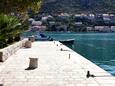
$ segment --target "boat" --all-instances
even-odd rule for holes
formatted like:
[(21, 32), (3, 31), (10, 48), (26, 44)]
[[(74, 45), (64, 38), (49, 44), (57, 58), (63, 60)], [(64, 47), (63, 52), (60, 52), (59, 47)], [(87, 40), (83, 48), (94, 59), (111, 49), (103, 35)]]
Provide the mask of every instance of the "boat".
[(38, 33), (40, 34), (35, 35), (35, 40), (38, 41), (54, 41), (52, 40), (54, 39), (49, 36), (44, 35), (43, 33)]
[(76, 39), (69, 39), (65, 40), (60, 40), (58, 41), (64, 44), (73, 44), (75, 40)]

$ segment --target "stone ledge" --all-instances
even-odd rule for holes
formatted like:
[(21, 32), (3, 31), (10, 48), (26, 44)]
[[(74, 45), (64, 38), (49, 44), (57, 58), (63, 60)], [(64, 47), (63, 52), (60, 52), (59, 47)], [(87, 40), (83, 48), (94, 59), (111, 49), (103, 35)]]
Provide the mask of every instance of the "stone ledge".
[(1, 49), (0, 50), (0, 61), (3, 62), (8, 59), (8, 57), (15, 53), (17, 50), (23, 47), (24, 47), (25, 43), (28, 39), (23, 39), (23, 40), (16, 43), (5, 48)]

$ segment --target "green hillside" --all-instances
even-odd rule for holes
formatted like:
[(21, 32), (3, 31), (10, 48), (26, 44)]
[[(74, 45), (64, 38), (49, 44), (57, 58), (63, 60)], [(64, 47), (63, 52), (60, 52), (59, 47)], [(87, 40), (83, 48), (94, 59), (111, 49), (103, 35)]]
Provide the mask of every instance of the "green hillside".
[(101, 13), (114, 12), (115, 10), (115, 0), (44, 0), (43, 4), (42, 5), (41, 12), (52, 13), (62, 12), (73, 13), (89, 13), (87, 12), (92, 13), (98, 13), (96, 12)]

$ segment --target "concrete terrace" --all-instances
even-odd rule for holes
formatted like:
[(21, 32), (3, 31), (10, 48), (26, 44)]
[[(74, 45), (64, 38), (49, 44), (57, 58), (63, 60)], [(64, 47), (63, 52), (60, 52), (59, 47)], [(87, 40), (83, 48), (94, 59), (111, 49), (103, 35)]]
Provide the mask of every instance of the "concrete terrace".
[[(18, 50), (15, 54), (8, 58), (5, 62), (0, 65), (0, 84), (4, 84), (3, 85), (4, 86), (115, 86), (115, 77), (112, 76), (108, 73), (91, 62), (80, 55), (73, 51), (67, 47), (58, 42), (35, 42), (32, 44), (32, 48), (26, 48), (28, 49), (23, 48)], [(24, 70), (28, 68), (29, 62), (29, 57), (38, 57), (39, 59), (38, 64), (38, 68), (37, 68), (33, 70)], [(91, 78), (93, 77), (87, 78), (86, 79), (86, 74), (88, 70), (97, 77)], [(61, 51), (60, 52), (60, 48), (62, 48), (65, 50)], [(70, 55), (70, 60), (69, 57), (69, 53)], [(58, 47), (57, 45), (58, 43)]]

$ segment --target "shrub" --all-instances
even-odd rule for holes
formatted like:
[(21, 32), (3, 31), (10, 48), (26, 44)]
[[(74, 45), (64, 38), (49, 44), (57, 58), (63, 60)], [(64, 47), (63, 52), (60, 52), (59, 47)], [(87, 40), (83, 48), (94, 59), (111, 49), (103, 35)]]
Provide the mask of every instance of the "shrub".
[(19, 41), (20, 39), (20, 33), (22, 33), (26, 28), (27, 30), (28, 26), (24, 21), (24, 24), (22, 24), (20, 20), (16, 17), (14, 16), (10, 16), (2, 14), (0, 14), (0, 43), (1, 41), (0, 46), (1, 46), (5, 47), (2, 45), (6, 43), (6, 45), (10, 44), (15, 41)]

